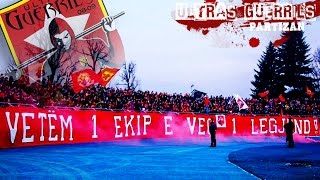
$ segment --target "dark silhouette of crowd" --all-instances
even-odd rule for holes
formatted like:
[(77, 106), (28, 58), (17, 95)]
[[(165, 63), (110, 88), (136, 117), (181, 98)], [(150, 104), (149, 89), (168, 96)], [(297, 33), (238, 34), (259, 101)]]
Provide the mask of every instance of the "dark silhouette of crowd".
[(60, 107), (90, 108), (109, 110), (144, 111), (176, 112), (181, 113), (191, 112), (198, 113), (231, 113), (271, 115), (277, 115), (281, 113), (295, 115), (320, 115), (320, 103), (319, 99), (315, 98), (302, 97), (294, 99), (287, 99), (286, 102), (282, 103), (273, 99), (266, 100), (264, 99), (244, 99), (249, 109), (239, 111), (239, 108), (233, 97), (213, 96), (208, 97), (209, 101), (204, 98), (196, 98), (188, 94), (171, 94), (162, 92), (146, 91), (137, 91), (112, 88), (106, 88), (99, 85), (94, 85), (77, 93), (74, 92), (70, 86), (56, 86), (50, 83), (45, 87), (37, 82), (30, 84), (27, 79), (21, 78), (16, 81), (1, 75), (0, 80), (0, 100), (1, 106), (13, 106), (25, 104), (40, 107), (56, 106)]

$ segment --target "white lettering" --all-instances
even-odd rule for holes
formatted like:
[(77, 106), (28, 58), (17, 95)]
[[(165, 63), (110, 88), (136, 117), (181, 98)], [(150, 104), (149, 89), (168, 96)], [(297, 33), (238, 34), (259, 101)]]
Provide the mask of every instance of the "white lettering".
[(210, 127), (209, 129), (210, 125), (211, 119), (210, 117), (207, 121), (207, 134), (210, 134)]
[(140, 115), (137, 115), (137, 132), (138, 130), (137, 135), (140, 136), (141, 135), (140, 128)]
[(10, 135), (11, 143), (13, 144), (15, 141), (15, 139), (17, 131), (17, 127), (19, 115), (19, 113), (15, 113), (14, 128), (12, 126), (10, 116), (10, 112), (6, 112), (6, 114), (5, 112), (7, 121), (10, 131)]
[(289, 23), (287, 22), (285, 22), (280, 25), (278, 26), (280, 27), (284, 30), (282, 31), (289, 31), (290, 30), (289, 27)]
[(236, 134), (236, 119), (234, 118), (232, 119), (233, 125), (233, 134)]
[(256, 26), (255, 22), (251, 22), (249, 23), (250, 27), (250, 31), (253, 31), (256, 27)]
[(206, 19), (207, 10), (206, 6), (203, 6), (203, 3), (194, 3), (193, 6), (194, 15), (195, 19), (193, 20), (200, 21), (205, 21)]
[(305, 31), (305, 23), (301, 22), (299, 22), (297, 23), (298, 27), (297, 25), (297, 31)]
[(310, 133), (311, 129), (310, 121), (308, 120), (304, 120), (304, 133), (305, 135)]
[(304, 22), (292, 23), (291, 24), (287, 22), (277, 22), (279, 23), (271, 22), (251, 22), (249, 23), (250, 31), (268, 31), (266, 32), (275, 31), (304, 31), (305, 27), (305, 23)]
[(283, 128), (279, 129), (278, 128), (278, 132), (282, 134), (284, 133), (285, 129), (284, 130), (284, 126), (286, 123), (286, 119), (284, 118), (282, 118), (282, 126), (281, 127)]
[(172, 116), (166, 116), (164, 117), (165, 125), (165, 135), (173, 135), (173, 132), (171, 128), (170, 129), (171, 125), (168, 123), (168, 120), (172, 121)]
[(131, 135), (134, 136), (135, 136), (135, 135), (132, 124), (131, 125), (133, 118), (134, 120), (134, 115), (129, 116), (131, 117), (129, 121), (127, 121), (127, 116), (124, 116), (125, 122), (125, 126), (126, 130), (125, 137), (126, 137), (130, 136), (128, 135), (129, 125), (131, 128)]
[(61, 141), (64, 141), (64, 127), (67, 128), (68, 128), (69, 125), (70, 127), (70, 136), (69, 140), (72, 141), (73, 141), (73, 136), (72, 131), (73, 133), (72, 122), (72, 116), (68, 116), (66, 122), (63, 116), (62, 115), (58, 116), (60, 117), (61, 127)]
[(118, 132), (118, 128), (119, 130), (121, 126), (117, 124), (117, 121), (121, 121), (121, 116), (114, 116), (115, 126), (116, 130), (115, 134), (115, 138), (119, 138), (123, 137), (123, 133), (121, 131), (120, 135)]
[(227, 8), (225, 4), (223, 3), (218, 3), (216, 7), (215, 8), (214, 15), (215, 15), (214, 17), (218, 20), (223, 20), (227, 19), (227, 15), (226, 10)]
[(177, 3), (176, 5), (176, 9), (175, 14), (176, 20), (184, 20), (188, 18), (188, 7), (186, 3)]
[(204, 127), (205, 119), (206, 118), (199, 118), (199, 128), (198, 135), (205, 135), (205, 131), (201, 129)]
[(272, 135), (273, 134), (277, 133), (277, 122), (274, 118), (270, 118), (269, 121), (269, 131)]
[[(143, 115), (144, 121), (144, 128), (143, 135), (146, 135), (147, 133), (146, 126), (151, 124), (151, 116), (149, 115)], [(148, 120), (150, 121), (147, 121)]]
[(316, 118), (314, 121), (314, 125), (316, 133), (319, 133), (317, 132), (318, 130), (318, 120)]
[(299, 124), (298, 125), (297, 120), (294, 120), (295, 124), (295, 132), (299, 134), (302, 134), (302, 120), (299, 120)]
[(267, 126), (262, 122), (268, 123), (267, 122), (267, 118), (261, 118), (260, 120), (259, 118), (260, 124), (260, 133), (263, 134), (267, 134), (268, 132), (266, 128), (266, 130), (262, 129)]
[(270, 23), (266, 23), (264, 29), (264, 31), (271, 31), (271, 24)]
[(263, 25), (260, 23), (258, 23), (257, 26), (256, 31), (264, 31)]
[(28, 138), (27, 135), (27, 130), (31, 129), (30, 126), (26, 125), (26, 118), (28, 117), (32, 117), (30, 118), (34, 119), (34, 113), (22, 113), (23, 127), (23, 137), (22, 141), (23, 143), (34, 142), (34, 135), (32, 135), (32, 136)]
[(192, 125), (191, 122), (190, 117), (187, 117), (187, 120), (189, 127), (191, 135), (195, 134), (194, 133), (195, 125), (196, 117), (193, 117), (193, 121)]
[(93, 124), (93, 133), (92, 138), (95, 138), (93, 139), (98, 138), (96, 124), (96, 115), (94, 115), (92, 116)]
[(252, 129), (252, 134), (258, 134), (258, 131), (255, 131), (254, 123), (254, 119), (251, 119)]
[(56, 141), (58, 140), (58, 136), (56, 134), (53, 138), (52, 135), (52, 130), (56, 129), (55, 128), (54, 124), (53, 126), (52, 123), (51, 119), (55, 120), (56, 122), (57, 118), (57, 115), (55, 114), (48, 114), (49, 126), (49, 139), (47, 140), (52, 141)]
[(38, 119), (39, 117), (41, 121), (41, 131), (40, 140), (41, 142), (44, 141), (44, 121), (43, 123), (44, 119), (47, 119), (47, 114), (43, 113), (39, 113), (38, 115)]

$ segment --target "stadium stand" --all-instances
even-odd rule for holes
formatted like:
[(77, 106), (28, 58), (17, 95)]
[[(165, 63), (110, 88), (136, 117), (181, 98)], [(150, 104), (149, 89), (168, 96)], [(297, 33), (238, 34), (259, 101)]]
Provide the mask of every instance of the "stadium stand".
[[(108, 110), (145, 111), (175, 112), (182, 113), (190, 112), (197, 113), (206, 113), (204, 98), (196, 98), (188, 94), (171, 94), (163, 92), (145, 91), (140, 90), (136, 91), (111, 88), (106, 88), (99, 85), (95, 85), (83, 90), (76, 94), (70, 86), (55, 86), (50, 83), (45, 87), (38, 83), (29, 84), (26, 79), (21, 78), (16, 81), (1, 75), (0, 80), (0, 98), (1, 106), (13, 106), (25, 104), (32, 105), (39, 107), (55, 106), (59, 107), (92, 108)], [(271, 115), (278, 115), (281, 113), (293, 115), (309, 115), (318, 116), (320, 113), (320, 104), (319, 99), (315, 97), (311, 99), (306, 96), (294, 99), (289, 99), (285, 102), (280, 102), (275, 99), (268, 99), (270, 100), (248, 98), (243, 100), (249, 105), (249, 109), (239, 111), (238, 105), (231, 97), (215, 96), (210, 96), (209, 113), (235, 113), (248, 114)]]

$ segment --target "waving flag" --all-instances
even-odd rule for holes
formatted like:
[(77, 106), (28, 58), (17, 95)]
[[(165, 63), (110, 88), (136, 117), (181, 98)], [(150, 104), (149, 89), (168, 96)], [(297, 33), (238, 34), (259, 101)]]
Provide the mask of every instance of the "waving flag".
[(98, 77), (96, 73), (91, 69), (86, 69), (81, 71), (73, 73), (71, 76), (73, 85), (73, 88), (76, 93), (96, 83), (98, 83)]
[(98, 78), (99, 82), (102, 86), (106, 86), (119, 70), (120, 69), (113, 68), (115, 69), (108, 68), (103, 69), (98, 75)]
[(249, 109), (249, 108), (242, 98), (237, 94), (236, 95), (235, 93), (234, 98), (239, 107), (239, 110), (244, 109)]
[(258, 94), (260, 96), (258, 97), (264, 98), (269, 95), (269, 91), (267, 90)]
[(200, 99), (204, 97), (207, 93), (202, 92), (195, 89), (191, 92), (191, 95), (196, 99)]
[(312, 98), (314, 94), (314, 92), (312, 92), (306, 85), (306, 92), (309, 97)]

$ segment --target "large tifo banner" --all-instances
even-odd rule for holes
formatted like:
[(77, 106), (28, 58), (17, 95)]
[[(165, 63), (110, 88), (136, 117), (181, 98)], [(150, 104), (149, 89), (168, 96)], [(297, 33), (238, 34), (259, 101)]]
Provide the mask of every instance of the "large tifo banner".
[[(208, 127), (211, 120), (215, 121), (218, 127), (217, 134), (227, 137), (236, 136), (284, 136), (285, 134), (283, 126), (288, 120), (282, 117), (262, 116), (217, 115), (205, 115), (166, 113), (113, 112), (89, 110), (55, 109), (41, 109), (26, 107), (9, 107), (0, 109), (0, 148), (5, 148), (27, 146), (32, 146), (54, 144), (67, 144), (89, 142), (97, 142), (117, 140), (153, 138), (181, 138), (185, 139), (192, 138), (209, 137)], [(305, 136), (314, 136), (319, 135), (318, 126), (318, 119), (310, 117), (304, 118), (293, 118), (295, 125), (295, 133)]]
[(45, 84), (63, 85), (67, 83), (73, 84), (75, 91), (79, 91), (84, 88), (93, 84), (99, 83), (105, 86), (122, 66), (125, 60), (122, 42), (115, 25), (115, 21), (125, 13), (123, 12), (113, 15), (108, 15), (102, 0), (74, 0), (70, 1), (30, 0), (23, 0), (18, 3), (11, 5), (0, 12), (0, 24), (5, 36), (8, 45), (15, 62), (8, 66), (8, 70), (7, 74), (15, 79), (23, 77), (28, 79), (31, 83), (35, 81), (41, 81)]

